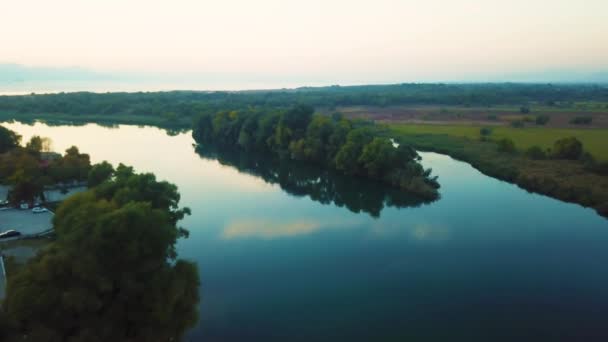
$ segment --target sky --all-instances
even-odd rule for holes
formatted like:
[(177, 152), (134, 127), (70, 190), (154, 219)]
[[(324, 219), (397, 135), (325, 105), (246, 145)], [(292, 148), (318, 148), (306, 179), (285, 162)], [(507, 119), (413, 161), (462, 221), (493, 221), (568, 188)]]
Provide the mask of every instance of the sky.
[(348, 0), (224, 0), (220, 1), (192, 0), (52, 0), (0, 0), (0, 63), (13, 63), (29, 67), (77, 68), (110, 73), (152, 73), (156, 75), (213, 75), (218, 78), (333, 84), (394, 83), (400, 82), (505, 80), (523, 75), (541, 80), (549, 75), (604, 72), (608, 69), (608, 1), (604, 0)]

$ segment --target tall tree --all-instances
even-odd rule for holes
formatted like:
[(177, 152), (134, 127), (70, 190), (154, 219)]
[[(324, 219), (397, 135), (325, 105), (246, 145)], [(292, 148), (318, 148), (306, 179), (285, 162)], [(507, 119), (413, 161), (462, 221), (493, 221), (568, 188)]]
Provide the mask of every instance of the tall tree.
[(21, 140), (21, 136), (10, 130), (0, 125), (0, 153), (3, 153), (18, 146)]
[(187, 208), (178, 209), (179, 195), (175, 186), (165, 182), (157, 182), (153, 174), (135, 174), (131, 168), (119, 166), (113, 179), (107, 180), (98, 187), (71, 197), (59, 207), (53, 221), (58, 240), (29, 262), (23, 270), (10, 279), (5, 302), (6, 311), (18, 331), (32, 341), (166, 341), (179, 340), (186, 329), (196, 323), (199, 297), (199, 281), (197, 269), (193, 263), (177, 259), (175, 244), (177, 239), (187, 235), (187, 231), (177, 226), (177, 222), (190, 212)]

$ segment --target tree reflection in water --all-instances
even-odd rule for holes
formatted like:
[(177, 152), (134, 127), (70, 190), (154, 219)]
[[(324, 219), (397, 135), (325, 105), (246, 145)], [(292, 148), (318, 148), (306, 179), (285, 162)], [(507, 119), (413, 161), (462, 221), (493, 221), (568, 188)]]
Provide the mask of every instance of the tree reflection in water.
[(354, 213), (364, 212), (374, 217), (379, 217), (384, 207), (394, 207), (399, 208), (416, 207), (433, 202), (412, 195), (402, 191), (371, 180), (342, 175), (331, 170), (326, 170), (314, 165), (296, 161), (276, 158), (261, 154), (234, 149), (220, 148), (216, 146), (198, 144), (195, 149), (202, 158), (217, 160), (223, 165), (231, 166), (242, 172), (261, 178), (271, 184), (278, 184), (285, 192), (298, 197), (309, 196), (312, 200), (325, 204), (333, 204), (340, 207), (345, 207)]

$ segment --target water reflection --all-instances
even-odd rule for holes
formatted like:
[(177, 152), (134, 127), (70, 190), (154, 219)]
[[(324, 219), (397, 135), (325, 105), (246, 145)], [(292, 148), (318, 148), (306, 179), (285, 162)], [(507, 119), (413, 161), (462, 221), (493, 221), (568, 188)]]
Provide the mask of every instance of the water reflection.
[(141, 124), (130, 122), (119, 123), (113, 118), (89, 118), (81, 119), (77, 117), (71, 118), (61, 118), (57, 119), (53, 118), (31, 118), (24, 117), (17, 119), (12, 118), (5, 121), (7, 123), (21, 123), (29, 126), (33, 126), (37, 123), (40, 123), (50, 127), (68, 126), (79, 127), (83, 127), (91, 124), (95, 124), (102, 127), (112, 129), (120, 128), (121, 125), (131, 125), (140, 128), (144, 128), (147, 126), (152, 126), (163, 130), (169, 136), (173, 137), (190, 131), (190, 127), (179, 124), (172, 125), (154, 122), (149, 124)]
[(316, 220), (308, 218), (289, 221), (270, 219), (254, 219), (238, 219), (231, 221), (224, 227), (221, 237), (226, 240), (245, 238), (255, 238), (268, 240), (310, 234), (323, 230), (345, 228), (351, 226), (350, 222), (339, 221), (331, 222)]
[(317, 166), (295, 161), (278, 159), (268, 156), (239, 150), (219, 148), (215, 146), (204, 145), (198, 145), (195, 150), (202, 158), (214, 160), (218, 160), (221, 164), (235, 167), (241, 172), (260, 177), (270, 184), (277, 184), (286, 192), (294, 196), (308, 196), (313, 200), (325, 204), (333, 204), (340, 207), (345, 207), (354, 213), (364, 212), (374, 217), (379, 217), (384, 207), (394, 207), (398, 208), (415, 207), (432, 202), (414, 196), (376, 182), (354, 177), (345, 176), (330, 170), (325, 170)]

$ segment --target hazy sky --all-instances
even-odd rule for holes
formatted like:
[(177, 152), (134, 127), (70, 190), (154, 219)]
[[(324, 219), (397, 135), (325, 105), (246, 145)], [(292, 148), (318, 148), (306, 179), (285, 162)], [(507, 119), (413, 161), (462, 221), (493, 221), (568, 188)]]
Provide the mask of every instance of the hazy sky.
[(603, 71), (608, 69), (608, 0), (322, 0), (197, 0), (52, 0), (0, 0), (0, 63), (15, 63), (32, 66), (74, 66), (103, 71), (183, 72), (249, 74), (262, 74), (274, 77), (306, 77), (339, 82), (398, 82), (402, 81), (472, 79), (493, 75), (551, 70)]

